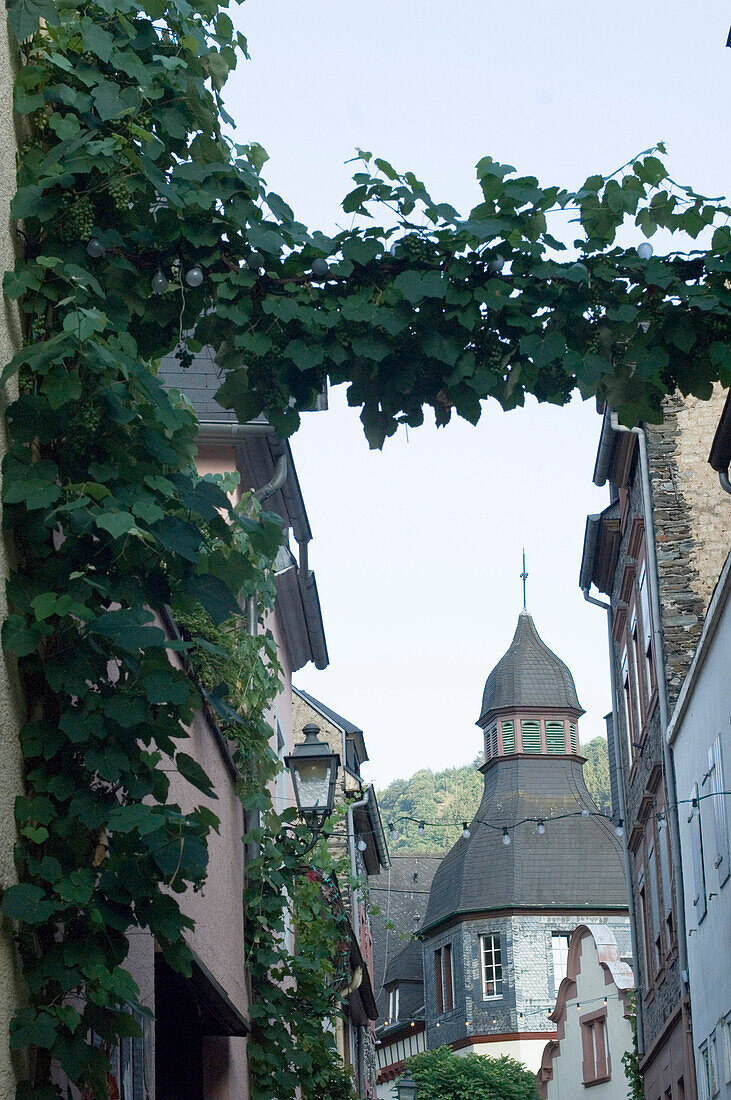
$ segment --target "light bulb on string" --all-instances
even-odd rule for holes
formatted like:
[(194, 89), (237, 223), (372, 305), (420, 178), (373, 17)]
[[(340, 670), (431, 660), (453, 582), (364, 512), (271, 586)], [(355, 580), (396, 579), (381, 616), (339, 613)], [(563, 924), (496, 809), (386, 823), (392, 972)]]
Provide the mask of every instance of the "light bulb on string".
[(417, 829), (418, 835), (423, 836), (425, 835), (425, 821), (420, 821)]
[(616, 837), (621, 838), (624, 834), (623, 821), (624, 820), (620, 819), (615, 827), (614, 832)]
[(499, 273), (505, 265), (505, 259), (498, 253), (494, 258), (489, 261), (488, 266), (488, 270), (494, 273)]
[(105, 249), (97, 237), (91, 237), (86, 246), (86, 251), (91, 259), (101, 258), (104, 254)]
[(192, 288), (195, 288), (201, 285), (204, 279), (204, 273), (202, 268), (199, 264), (195, 264), (186, 272), (185, 279), (186, 283)]
[(508, 831), (507, 827), (503, 827), (502, 834), (502, 841), (503, 845), (508, 846), (511, 844), (511, 838)]
[(397, 828), (393, 823), (389, 823), (388, 827), (392, 840), (398, 840), (400, 834)]
[(367, 847), (365, 840), (361, 838), (358, 842), (357, 847), (360, 852), (366, 851)]
[(642, 242), (637, 248), (637, 254), (642, 259), (648, 259), (652, 257), (654, 250), (652, 245), (648, 242)]
[(584, 807), (581, 811), (581, 816), (584, 817), (588, 817), (589, 815), (589, 811), (588, 809)]
[(468, 827), (467, 822), (463, 822), (462, 835), (464, 839), (469, 839), (471, 835), (470, 829)]
[(151, 279), (151, 288), (154, 294), (159, 295), (164, 293), (168, 290), (169, 282), (167, 278), (159, 266), (156, 272)]
[(537, 824), (537, 833), (540, 835), (544, 835), (546, 832), (546, 828), (545, 823), (540, 819)]

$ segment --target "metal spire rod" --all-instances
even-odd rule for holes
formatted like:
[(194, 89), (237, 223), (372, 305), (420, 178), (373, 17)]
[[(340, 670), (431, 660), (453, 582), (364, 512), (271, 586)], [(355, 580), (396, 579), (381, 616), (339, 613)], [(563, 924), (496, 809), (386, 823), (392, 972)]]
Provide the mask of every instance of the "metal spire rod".
[(526, 581), (529, 575), (526, 571), (525, 556), (525, 550), (523, 547), (522, 555), (523, 571), (520, 575), (523, 585), (523, 609), (526, 609)]

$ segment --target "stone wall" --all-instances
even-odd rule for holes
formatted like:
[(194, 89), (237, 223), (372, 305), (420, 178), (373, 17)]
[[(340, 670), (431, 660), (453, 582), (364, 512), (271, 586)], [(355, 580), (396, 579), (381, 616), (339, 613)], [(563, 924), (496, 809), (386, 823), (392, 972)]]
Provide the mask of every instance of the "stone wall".
[[(608, 924), (614, 932), (622, 957), (631, 955), (628, 915), (619, 913), (612, 916), (583, 913), (545, 913), (535, 912), (467, 920), (428, 939), (424, 946), (425, 993), (427, 1014), (427, 1045), (429, 1049), (475, 1036), (539, 1032), (549, 1035), (556, 1029), (548, 1017), (555, 1004), (552, 944), (552, 932), (570, 932), (581, 923)], [(480, 934), (499, 933), (501, 941), (503, 991), (500, 997), (483, 1000), (481, 983)], [(454, 995), (454, 1010), (437, 1016), (434, 968), (434, 951), (452, 943)]]
[(669, 709), (673, 707), (698, 642), (706, 610), (728, 551), (731, 534), (731, 509), (728, 495), (720, 488), (717, 475), (708, 464), (708, 456), (726, 397), (725, 391), (717, 384), (709, 401), (677, 395), (666, 399), (664, 424), (647, 427), (647, 435), (663, 624)]
[[(22, 767), (18, 736), (23, 708), (13, 663), (0, 656), (0, 890), (16, 881), (13, 852), (15, 838), (14, 807), (15, 798), (22, 790)], [(8, 205), (15, 190), (16, 156), (17, 146), (13, 123), (14, 56), (8, 37), (7, 19), (0, 19), (0, 257), (3, 271), (13, 268), (14, 262), (14, 247)], [(16, 1073), (24, 1068), (15, 1061), (9, 1049), (9, 1022), (19, 1004), (21, 984), (11, 929), (0, 917), (0, 1100), (11, 1100), (15, 1094)], [(21, 344), (17, 311), (4, 299), (0, 313), (0, 366), (5, 366)], [(4, 410), (17, 396), (17, 383), (13, 378), (4, 386), (0, 395), (0, 456), (6, 449)], [(0, 542), (0, 618), (4, 620), (7, 614), (5, 583), (12, 549), (6, 542)]]

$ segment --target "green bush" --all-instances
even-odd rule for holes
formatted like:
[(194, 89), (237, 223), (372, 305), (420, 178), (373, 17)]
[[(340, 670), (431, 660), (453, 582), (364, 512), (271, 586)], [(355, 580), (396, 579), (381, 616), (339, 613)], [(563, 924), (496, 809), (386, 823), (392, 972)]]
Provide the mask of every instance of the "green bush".
[(494, 1058), (472, 1053), (464, 1056), (454, 1053), (447, 1045), (437, 1049), (424, 1052), (410, 1059), (407, 1064), (419, 1087), (418, 1100), (538, 1100), (536, 1077), (523, 1064), (508, 1056)]

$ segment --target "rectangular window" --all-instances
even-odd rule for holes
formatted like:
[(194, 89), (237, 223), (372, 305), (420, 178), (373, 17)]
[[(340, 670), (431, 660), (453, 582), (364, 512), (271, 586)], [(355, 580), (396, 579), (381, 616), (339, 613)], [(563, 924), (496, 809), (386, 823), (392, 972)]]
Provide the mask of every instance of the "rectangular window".
[(691, 811), (687, 820), (691, 827), (692, 858), (694, 873), (694, 894), (693, 903), (696, 908), (696, 917), (699, 923), (704, 919), (707, 911), (707, 903), (701, 816), (701, 804), (698, 799), (698, 787), (695, 783), (691, 792)]
[(627, 749), (627, 767), (631, 768), (634, 756), (633, 744), (634, 736), (634, 721), (627, 648), (622, 649), (620, 658), (624, 724)]
[(566, 752), (566, 746), (564, 722), (556, 720), (546, 720), (545, 723), (546, 748), (548, 753), (563, 754)]
[(452, 968), (452, 951), (451, 944), (447, 944), (442, 948), (436, 949), (434, 953), (435, 982), (436, 996), (436, 1006), (438, 1015), (452, 1010), (454, 1006), (454, 992)]
[(710, 1100), (711, 1096), (711, 1081), (710, 1058), (707, 1042), (700, 1049), (701, 1071), (700, 1075), (703, 1094), (703, 1100)]
[(638, 586), (641, 613), (645, 669), (645, 690), (647, 700), (649, 700), (656, 686), (656, 681), (653, 654), (652, 628), (650, 610), (648, 585), (646, 568), (643, 563), (640, 572)]
[(560, 983), (566, 975), (567, 971), (567, 961), (569, 945), (571, 934), (567, 932), (552, 932), (552, 948), (553, 976), (554, 986), (553, 990), (554, 996), (557, 994)]
[(715, 796), (709, 800), (713, 809), (715, 841), (715, 867), (717, 872), (719, 888), (726, 882), (730, 874), (729, 861), (729, 835), (726, 787), (724, 781), (723, 763), (720, 736), (717, 736), (708, 751), (711, 793)]
[(672, 889), (670, 866), (669, 835), (669, 826), (667, 818), (667, 810), (663, 809), (664, 816), (659, 822), (657, 844), (660, 861), (661, 884), (663, 897), (663, 908), (668, 948), (671, 948), (675, 940)]
[(541, 753), (541, 740), (540, 721), (534, 720), (521, 720), (521, 729), (522, 751), (525, 753)]
[[(631, 682), (633, 691), (634, 711), (637, 721), (636, 727), (638, 734), (642, 727), (643, 706), (641, 698), (639, 681), (642, 653), (638, 627), (635, 610), (633, 609), (630, 620), (630, 635), (632, 642), (632, 654), (634, 666), (631, 671)], [(634, 739), (638, 741), (642, 738), (638, 735)]]
[(655, 973), (659, 968), (661, 963), (662, 955), (660, 908), (657, 871), (657, 864), (654, 843), (650, 843), (647, 852), (647, 871), (650, 889), (651, 943), (651, 954)]
[(491, 753), (492, 757), (498, 756), (498, 742), (497, 725), (492, 727), (491, 734)]
[(580, 1018), (583, 1060), (582, 1065), (582, 1078), (584, 1085), (590, 1085), (611, 1079), (611, 1073), (606, 1028), (606, 1008), (596, 1012), (588, 1013)]
[(399, 1016), (399, 989), (398, 986), (389, 992), (388, 999), (388, 1018), (390, 1022), (398, 1021)]
[(502, 968), (500, 938), (499, 934), (485, 934), (480, 937), (481, 955), (482, 989), (483, 1000), (502, 997)]
[(502, 731), (503, 753), (515, 753), (515, 741), (514, 722), (511, 720), (501, 722)]
[(723, 1041), (724, 1071), (724, 1077), (726, 1084), (731, 1083), (731, 1014), (724, 1019), (722, 1027)]
[(454, 997), (452, 967), (452, 957), (451, 944), (447, 944), (443, 949), (443, 989), (444, 995), (445, 1011), (451, 1011), (454, 1006)]
[(570, 751), (577, 755), (579, 750), (578, 746), (577, 727), (575, 723), (569, 723)]
[(718, 1059), (718, 1047), (715, 1029), (711, 1034), (708, 1047), (709, 1053), (709, 1061), (711, 1088), (711, 1095), (714, 1096), (718, 1095), (720, 1086), (720, 1079)]
[(644, 855), (641, 848), (635, 855), (635, 864), (637, 872), (637, 888), (639, 899), (639, 905), (637, 909), (638, 922), (640, 926), (638, 930), (638, 939), (641, 945), (645, 984), (649, 987), (652, 983), (653, 978), (649, 961), (651, 957), (648, 934), (648, 912), (645, 885)]
[(442, 953), (441, 949), (436, 949), (434, 953), (434, 964), (436, 997), (436, 1010), (438, 1015), (444, 1012), (443, 982), (442, 977)]

